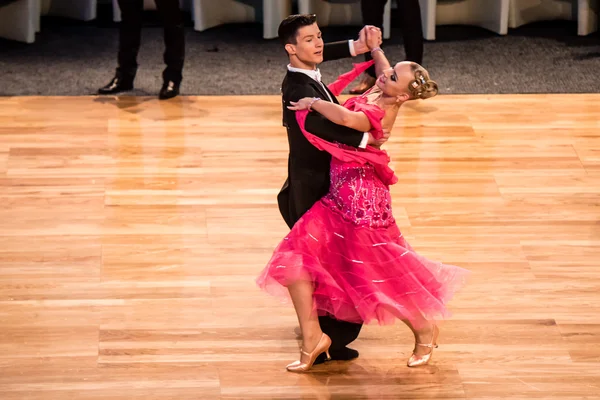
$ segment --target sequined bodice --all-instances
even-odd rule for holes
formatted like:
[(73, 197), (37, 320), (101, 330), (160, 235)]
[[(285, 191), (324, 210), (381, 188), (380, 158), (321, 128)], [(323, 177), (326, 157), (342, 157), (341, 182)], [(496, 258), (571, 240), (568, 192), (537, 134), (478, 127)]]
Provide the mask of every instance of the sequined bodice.
[(372, 165), (368, 164), (345, 163), (332, 158), (330, 177), (331, 182), (328, 194), (322, 198), (323, 203), (347, 220), (357, 225), (378, 228), (387, 227), (395, 222), (392, 214), (390, 190), (378, 177)]

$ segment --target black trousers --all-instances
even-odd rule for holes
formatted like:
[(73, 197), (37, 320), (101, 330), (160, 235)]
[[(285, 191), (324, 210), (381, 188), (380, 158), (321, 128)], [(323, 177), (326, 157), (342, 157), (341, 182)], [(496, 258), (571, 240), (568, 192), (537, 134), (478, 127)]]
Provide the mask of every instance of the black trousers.
[[(185, 51), (184, 25), (182, 13), (180, 9), (179, 0), (155, 0), (158, 12), (162, 17), (164, 29), (164, 41), (165, 45), (164, 58), (166, 68), (163, 72), (163, 79), (180, 83), (182, 79), (182, 72), (184, 63)], [(140, 48), (143, 12), (143, 0), (118, 0), (122, 16), (120, 31), (117, 74), (134, 78), (137, 71), (137, 56)]]
[(318, 317), (321, 330), (331, 338), (332, 342), (330, 350), (330, 355), (334, 358), (338, 358), (338, 352), (342, 351), (347, 345), (356, 340), (362, 327), (362, 324), (348, 322), (335, 319), (329, 316), (320, 316)]
[[(419, 4), (419, 0), (398, 0), (399, 24), (403, 38), (406, 60), (422, 64), (423, 54), (423, 36), (421, 16), (421, 12)], [(383, 18), (385, 3), (392, 0), (361, 0), (361, 6), (363, 21), (364, 25), (373, 25), (379, 27), (383, 32)], [(370, 76), (375, 77), (375, 69), (374, 66), (366, 71)], [(366, 53), (365, 58), (367, 62), (372, 59), (370, 53)]]

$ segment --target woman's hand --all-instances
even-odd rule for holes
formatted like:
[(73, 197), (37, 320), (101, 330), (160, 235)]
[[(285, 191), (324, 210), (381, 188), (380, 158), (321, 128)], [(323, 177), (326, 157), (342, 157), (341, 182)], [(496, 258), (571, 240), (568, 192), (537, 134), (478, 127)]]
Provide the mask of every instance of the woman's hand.
[(291, 110), (297, 111), (298, 110), (310, 110), (315, 101), (320, 100), (319, 98), (306, 97), (301, 99), (297, 102), (290, 101), (291, 106), (286, 107)]
[(381, 149), (381, 146), (386, 143), (389, 139), (391, 135), (391, 133), (389, 129), (384, 128), (383, 131), (383, 136), (379, 139), (375, 139), (369, 132), (369, 139), (367, 144), (374, 148)]

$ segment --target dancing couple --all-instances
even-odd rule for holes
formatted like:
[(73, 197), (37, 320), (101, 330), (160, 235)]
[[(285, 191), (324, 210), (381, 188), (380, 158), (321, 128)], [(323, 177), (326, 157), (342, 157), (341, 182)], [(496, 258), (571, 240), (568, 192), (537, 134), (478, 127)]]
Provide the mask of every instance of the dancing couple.
[[(422, 66), (413, 62), (399, 62), (392, 67), (381, 49), (381, 30), (367, 25), (360, 32), (358, 40), (324, 44), (315, 15), (291, 15), (280, 24), (279, 36), (289, 57), (288, 70), (282, 85), (283, 119), (289, 142), (288, 178), (278, 196), (279, 209), (291, 231), (278, 245), (267, 265), (257, 278), (257, 285), (271, 294), (291, 299), (297, 315), (302, 335), (300, 359), (288, 365), (287, 371), (306, 372), (315, 364), (330, 360), (348, 360), (358, 357), (358, 352), (346, 346), (358, 337), (362, 325), (370, 323), (391, 324), (400, 319), (410, 328), (416, 338), (413, 353), (407, 363), (411, 367), (428, 364), (439, 335), (438, 321), (448, 318), (447, 303), (463, 283), (468, 272), (461, 268), (432, 261), (414, 251), (399, 230), (393, 215), (390, 188), (397, 180), (386, 151), (379, 149), (388, 138), (401, 105), (409, 101), (434, 97), (438, 92), (437, 85)], [(354, 69), (327, 86), (322, 83), (317, 65), (325, 61), (359, 55), (371, 52), (372, 60), (355, 65)], [(374, 86), (359, 96), (351, 98), (341, 106), (336, 98), (347, 85), (373, 64), (378, 77)]]

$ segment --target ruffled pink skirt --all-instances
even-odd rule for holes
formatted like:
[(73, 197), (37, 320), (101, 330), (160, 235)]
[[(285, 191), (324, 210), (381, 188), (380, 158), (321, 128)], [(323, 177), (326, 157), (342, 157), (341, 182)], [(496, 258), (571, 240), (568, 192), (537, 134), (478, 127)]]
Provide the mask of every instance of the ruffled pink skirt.
[(416, 253), (403, 237), (396, 224), (386, 228), (359, 227), (346, 220), (319, 201), (298, 221), (290, 232), (276, 248), (272, 257), (257, 279), (258, 286), (269, 293), (289, 300), (288, 285), (300, 279), (313, 281), (314, 293), (314, 305), (319, 315), (329, 315), (340, 320), (367, 324), (375, 320), (382, 325), (392, 324), (398, 319), (410, 321), (417, 329), (424, 320), (437, 321), (450, 317), (446, 304), (464, 283), (469, 271), (461, 268), (432, 261)]

